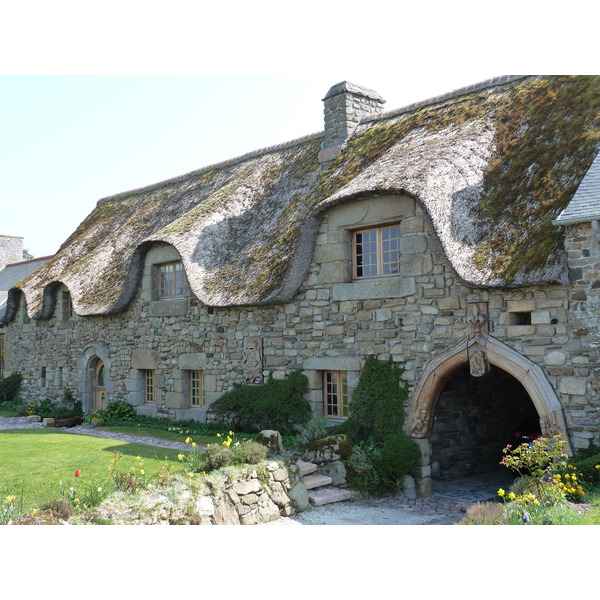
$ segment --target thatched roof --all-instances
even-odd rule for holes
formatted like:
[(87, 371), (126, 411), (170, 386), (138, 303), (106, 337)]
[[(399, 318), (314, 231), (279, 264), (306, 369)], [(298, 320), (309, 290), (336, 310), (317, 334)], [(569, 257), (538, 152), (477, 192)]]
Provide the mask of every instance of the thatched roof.
[(154, 242), (169, 242), (180, 252), (192, 291), (204, 304), (216, 306), (257, 305), (289, 301), (301, 286), (311, 260), (320, 216), (331, 206), (377, 194), (402, 193), (413, 197), (428, 215), (449, 260), (463, 282), (475, 286), (514, 286), (565, 281), (566, 266), (561, 232), (550, 223), (566, 207), (593, 160), (600, 135), (600, 76), (503, 77), (402, 109), (365, 117), (339, 156), (329, 162), (317, 162), (322, 133), (214, 165), (168, 181), (101, 200), (50, 261), (11, 290), (7, 319), (13, 318), (20, 291), (24, 292), (31, 317), (46, 318), (52, 313), (48, 293), (61, 281), (71, 290), (76, 313), (85, 315), (121, 312), (131, 300), (140, 280), (144, 254)]

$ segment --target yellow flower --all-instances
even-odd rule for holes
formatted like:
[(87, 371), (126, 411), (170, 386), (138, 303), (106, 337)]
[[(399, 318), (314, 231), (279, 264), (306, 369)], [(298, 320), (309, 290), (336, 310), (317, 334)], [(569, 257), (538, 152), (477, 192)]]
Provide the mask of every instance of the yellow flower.
[(220, 435), (222, 434), (218, 433), (217, 432), (216, 437), (220, 437), (219, 438), (222, 436)]
[(145, 472), (142, 468), (142, 470), (140, 470), (140, 474), (143, 475), (145, 474)]
[(191, 446), (194, 447), (195, 447), (198, 445), (194, 442), (192, 442)]
[(191, 472), (190, 472), (186, 475), (190, 478), (191, 478), (195, 475)]
[(103, 491), (102, 490), (102, 487), (98, 487), (97, 490), (99, 492)]
[(140, 456), (136, 456), (136, 460), (139, 461), (141, 460), (141, 457)]
[(535, 505), (539, 505), (539, 501), (536, 497), (533, 501), (533, 502)]
[(508, 497), (510, 500), (514, 500), (516, 498), (516, 494), (514, 492), (510, 492), (508, 495)]
[(185, 441), (186, 444), (189, 444), (191, 442), (191, 438), (189, 437), (187, 437)]
[(183, 461), (184, 457), (184, 455), (180, 453), (178, 456), (178, 459), (181, 461)]
[(10, 496), (10, 495), (6, 497), (6, 501), (8, 504), (12, 504), (14, 502), (15, 498), (15, 496)]
[(500, 488), (497, 493), (500, 497), (503, 497), (504, 496), (506, 492), (501, 488)]
[(234, 432), (233, 431), (229, 431), (229, 436), (233, 436), (234, 434)]

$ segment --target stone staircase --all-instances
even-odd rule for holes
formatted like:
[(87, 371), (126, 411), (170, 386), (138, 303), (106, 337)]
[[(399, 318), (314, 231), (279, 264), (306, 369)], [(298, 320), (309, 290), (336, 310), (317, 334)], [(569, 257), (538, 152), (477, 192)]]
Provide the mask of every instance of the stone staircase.
[(317, 506), (348, 500), (352, 498), (352, 493), (350, 490), (331, 486), (333, 479), (330, 477), (317, 473), (318, 468), (316, 464), (309, 462), (304, 462), (299, 460), (297, 464), (299, 468), (302, 482), (305, 486), (307, 490), (309, 500), (312, 505)]

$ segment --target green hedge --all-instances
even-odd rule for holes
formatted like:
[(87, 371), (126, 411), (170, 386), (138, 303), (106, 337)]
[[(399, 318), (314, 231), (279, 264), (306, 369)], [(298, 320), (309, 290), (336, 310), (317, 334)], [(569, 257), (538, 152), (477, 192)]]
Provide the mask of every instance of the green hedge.
[(15, 373), (5, 378), (0, 378), (0, 404), (11, 401), (16, 398), (20, 389), (22, 381), (22, 375), (19, 373)]
[(310, 405), (303, 396), (308, 384), (307, 378), (299, 371), (294, 371), (281, 380), (274, 380), (271, 375), (265, 384), (256, 386), (236, 384), (233, 390), (223, 395), (212, 404), (210, 410), (211, 419), (237, 431), (259, 431), (265, 429), (274, 429), (283, 434), (293, 434), (298, 427), (306, 423), (310, 418), (312, 413)]

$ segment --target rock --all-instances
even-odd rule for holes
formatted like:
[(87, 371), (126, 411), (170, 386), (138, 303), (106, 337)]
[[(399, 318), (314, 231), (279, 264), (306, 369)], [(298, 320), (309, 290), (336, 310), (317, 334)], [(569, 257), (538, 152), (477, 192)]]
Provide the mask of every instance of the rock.
[(296, 512), (301, 512), (307, 509), (309, 505), (309, 501), (308, 494), (306, 487), (302, 482), (298, 482), (288, 491), (288, 495)]
[(270, 452), (274, 454), (279, 454), (283, 452), (283, 445), (281, 436), (279, 432), (274, 430), (262, 430), (257, 436), (255, 441), (263, 445), (267, 446)]
[(26, 417), (25, 418), (25, 422), (28, 423), (33, 423), (42, 421), (42, 418), (38, 415), (30, 415)]
[(346, 469), (342, 461), (333, 461), (329, 463), (324, 463), (320, 466), (319, 471), (324, 476), (330, 477), (332, 481), (330, 485), (337, 486), (342, 485), (346, 483)]
[(55, 420), (54, 418), (46, 417), (48, 418), (44, 418), (42, 422), (43, 427), (55, 427)]
[(339, 461), (348, 459), (352, 453), (352, 445), (348, 436), (344, 434), (339, 434), (313, 441), (307, 447), (301, 456), (305, 461), (320, 464), (327, 462)]
[(413, 499), (418, 497), (417, 496), (416, 484), (413, 477), (409, 475), (405, 475), (403, 481), (403, 492), (405, 497)]
[(209, 496), (200, 496), (195, 504), (195, 508), (198, 514), (202, 515), (211, 516), (215, 514), (215, 509), (212, 498)]

